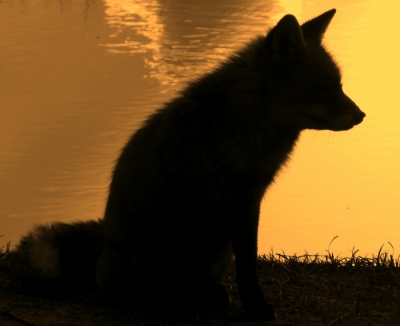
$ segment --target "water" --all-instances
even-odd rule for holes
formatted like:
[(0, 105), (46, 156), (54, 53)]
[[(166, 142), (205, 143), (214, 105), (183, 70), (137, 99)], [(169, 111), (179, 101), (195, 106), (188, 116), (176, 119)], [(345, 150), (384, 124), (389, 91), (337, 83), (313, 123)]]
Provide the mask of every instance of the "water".
[(395, 41), (399, 31), (396, 14), (399, 8), (396, 1), (295, 1), (235, 0), (223, 1), (105, 0), (69, 1), (47, 0), (1, 0), (0, 5), (0, 173), (0, 233), (4, 244), (10, 239), (13, 245), (34, 224), (56, 220), (67, 221), (100, 218), (103, 213), (111, 171), (121, 147), (145, 117), (176, 93), (188, 80), (210, 69), (257, 33), (263, 33), (286, 13), (292, 13), (302, 22), (334, 7), (338, 10), (325, 36), (325, 43), (343, 68), (345, 91), (368, 115), (363, 123), (349, 132), (308, 131), (304, 132), (289, 165), (270, 189), (263, 204), (260, 225), (260, 253), (270, 251), (291, 253), (324, 253), (333, 237), (339, 235), (329, 249), (345, 256), (354, 245), (364, 254), (376, 253), (382, 244), (391, 251), (388, 241), (394, 246), (396, 254), (400, 245), (398, 230), (400, 176), (396, 173), (400, 158), (400, 133), (397, 122), (400, 115), (397, 77), (400, 73), (399, 50)]

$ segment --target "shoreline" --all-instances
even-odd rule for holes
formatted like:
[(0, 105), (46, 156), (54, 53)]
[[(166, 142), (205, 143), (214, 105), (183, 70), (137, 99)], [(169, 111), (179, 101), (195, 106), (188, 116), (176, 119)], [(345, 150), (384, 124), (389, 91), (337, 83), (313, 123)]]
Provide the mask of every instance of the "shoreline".
[[(258, 273), (263, 292), (267, 301), (273, 304), (277, 312), (278, 318), (276, 322), (245, 322), (235, 282), (235, 269), (231, 269), (224, 283), (232, 301), (230, 311), (199, 314), (196, 325), (344, 325), (399, 325), (400, 315), (400, 273), (399, 260), (395, 260), (389, 253), (380, 251), (372, 258), (357, 256), (357, 250), (349, 257), (336, 256), (327, 249), (328, 255), (315, 255), (287, 256), (283, 254), (272, 254), (259, 256)], [(33, 326), (52, 325), (185, 325), (170, 321), (165, 314), (146, 311), (133, 311), (133, 309), (119, 309), (103, 306), (98, 300), (95, 289), (65, 297), (51, 298), (31, 293), (27, 288), (13, 277), (15, 267), (4, 249), (0, 255), (0, 324), (7, 326), (29, 325)]]

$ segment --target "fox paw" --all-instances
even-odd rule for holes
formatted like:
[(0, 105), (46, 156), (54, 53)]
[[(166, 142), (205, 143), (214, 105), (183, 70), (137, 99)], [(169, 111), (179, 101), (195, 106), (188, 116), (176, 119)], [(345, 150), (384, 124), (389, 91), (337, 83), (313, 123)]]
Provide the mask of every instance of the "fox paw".
[(223, 285), (219, 284), (214, 284), (207, 288), (203, 293), (199, 293), (199, 304), (200, 308), (209, 311), (215, 311), (228, 310), (230, 306), (230, 298)]
[(254, 307), (246, 309), (245, 314), (247, 320), (250, 321), (272, 321), (276, 320), (277, 316), (272, 304), (265, 304), (261, 307)]

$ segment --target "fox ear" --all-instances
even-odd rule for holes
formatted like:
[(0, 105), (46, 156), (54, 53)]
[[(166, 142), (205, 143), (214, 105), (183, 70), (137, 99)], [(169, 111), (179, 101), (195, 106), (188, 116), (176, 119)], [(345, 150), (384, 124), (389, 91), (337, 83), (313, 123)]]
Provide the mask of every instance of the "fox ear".
[(303, 34), (306, 38), (308, 38), (321, 42), (324, 34), (331, 20), (336, 12), (336, 9), (332, 9), (311, 20), (304, 23), (301, 27)]
[(285, 15), (278, 23), (274, 28), (272, 39), (272, 49), (275, 56), (278, 61), (286, 60), (288, 59), (291, 61), (299, 61), (304, 55), (306, 51), (306, 48), (301, 29), (299, 23), (293, 15)]

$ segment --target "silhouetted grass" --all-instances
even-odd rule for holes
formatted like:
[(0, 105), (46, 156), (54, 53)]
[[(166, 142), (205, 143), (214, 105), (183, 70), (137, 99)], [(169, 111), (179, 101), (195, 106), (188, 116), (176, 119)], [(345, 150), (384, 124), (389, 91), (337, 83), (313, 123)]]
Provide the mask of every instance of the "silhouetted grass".
[(400, 325), (400, 278), (399, 257), (394, 258), (393, 254), (382, 250), (383, 245), (375, 256), (365, 257), (358, 255), (358, 251), (353, 248), (350, 257), (337, 256), (328, 250), (326, 255), (313, 255), (309, 254), (289, 256), (283, 253), (264, 255), (260, 257), (259, 266), (259, 278), (268, 299), (275, 307), (283, 323), (298, 325)]
[[(4, 244), (1, 248), (0, 246), (0, 259), (4, 258), (9, 254), (11, 250), (10, 249), (10, 243), (11, 245), (10, 240), (5, 246)], [(0, 238), (4, 236), (5, 235), (0, 235)]]
[[(330, 252), (329, 247), (325, 255), (314, 255), (306, 253), (302, 255), (287, 255), (283, 253), (270, 253), (259, 257), (258, 271), (260, 284), (267, 300), (275, 306), (279, 319), (274, 323), (257, 322), (248, 322), (244, 320), (240, 301), (237, 291), (234, 266), (229, 272), (225, 284), (232, 299), (231, 310), (227, 312), (201, 314), (196, 325), (370, 325), (400, 325), (400, 276), (399, 257), (394, 257), (394, 248), (390, 252), (384, 251), (382, 246), (377, 253), (369, 257), (360, 256), (358, 250), (353, 249), (349, 257), (342, 257)], [(17, 321), (31, 325), (81, 325), (175, 325), (164, 315), (145, 312), (137, 312), (111, 309), (98, 304), (96, 293), (87, 293), (68, 298), (55, 300), (31, 295), (19, 284), (14, 283), (8, 275), (13, 272), (7, 256), (9, 243), (0, 249), (0, 264), (0, 324), (5, 326)]]

